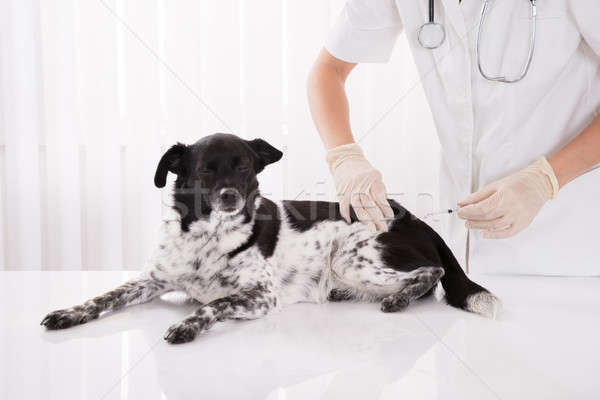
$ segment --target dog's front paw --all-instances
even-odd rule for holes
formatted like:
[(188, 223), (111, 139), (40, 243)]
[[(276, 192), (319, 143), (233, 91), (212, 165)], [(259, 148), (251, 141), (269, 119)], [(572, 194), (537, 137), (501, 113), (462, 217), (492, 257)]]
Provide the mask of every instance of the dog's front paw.
[(193, 341), (200, 331), (201, 329), (200, 325), (198, 320), (189, 318), (172, 326), (167, 330), (167, 331), (164, 337), (166, 341), (172, 344), (178, 344), (185, 343)]
[(98, 314), (72, 309), (66, 309), (64, 310), (58, 310), (50, 313), (42, 320), (41, 325), (51, 330), (62, 329), (85, 323), (98, 317)]

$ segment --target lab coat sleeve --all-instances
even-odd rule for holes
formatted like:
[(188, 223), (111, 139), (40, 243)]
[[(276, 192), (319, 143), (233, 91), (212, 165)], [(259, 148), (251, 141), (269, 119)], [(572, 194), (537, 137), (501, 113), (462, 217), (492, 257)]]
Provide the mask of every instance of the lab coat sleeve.
[(580, 33), (584, 40), (599, 57), (600, 55), (600, 2), (597, 0), (569, 0), (569, 10), (572, 17), (575, 21)]
[(344, 61), (353, 63), (366, 62), (383, 63), (388, 61), (397, 38), (402, 29), (402, 24), (396, 7), (395, 0), (348, 0), (338, 19), (328, 37), (325, 46), (328, 52), (335, 57)]

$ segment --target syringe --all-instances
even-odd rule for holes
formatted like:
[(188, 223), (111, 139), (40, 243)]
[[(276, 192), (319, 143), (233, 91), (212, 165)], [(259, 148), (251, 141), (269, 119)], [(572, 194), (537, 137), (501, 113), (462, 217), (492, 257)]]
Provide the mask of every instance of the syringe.
[[(420, 219), (427, 219), (440, 215), (453, 214), (457, 212), (459, 208), (455, 208), (453, 209), (447, 209), (440, 211), (433, 212), (425, 214), (422, 218), (421, 216)], [(392, 217), (390, 218), (383, 218), (383, 220), (394, 220), (398, 217)]]
[(429, 213), (422, 217), (422, 219), (427, 219), (435, 216), (448, 214), (452, 214), (457, 212), (458, 210), (458, 208), (454, 208), (456, 209), (446, 209), (446, 210)]

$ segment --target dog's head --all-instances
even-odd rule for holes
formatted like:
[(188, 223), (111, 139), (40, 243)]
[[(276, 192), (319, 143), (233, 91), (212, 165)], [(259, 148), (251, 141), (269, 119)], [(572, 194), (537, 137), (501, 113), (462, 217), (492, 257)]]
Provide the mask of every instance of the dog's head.
[[(206, 214), (213, 210), (226, 214), (238, 214), (248, 202), (258, 194), (258, 184), (256, 175), (264, 169), (266, 165), (277, 162), (284, 154), (262, 139), (244, 140), (234, 135), (218, 133), (203, 138), (191, 145), (175, 144), (163, 155), (157, 167), (154, 180), (156, 186), (160, 188), (165, 186), (168, 171), (177, 175), (174, 191), (176, 199), (182, 199), (188, 210), (179, 210), (196, 215)], [(193, 197), (193, 205), (189, 202)], [(192, 205), (194, 210), (189, 210)]]

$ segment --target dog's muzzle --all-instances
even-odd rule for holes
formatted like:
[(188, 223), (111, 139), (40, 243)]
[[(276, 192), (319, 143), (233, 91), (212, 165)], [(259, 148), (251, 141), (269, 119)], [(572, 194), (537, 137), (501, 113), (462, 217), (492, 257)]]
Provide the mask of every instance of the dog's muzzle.
[(219, 190), (217, 199), (216, 200), (216, 207), (219, 211), (229, 213), (235, 213), (241, 210), (243, 206), (243, 199), (239, 191), (233, 188), (223, 188)]

